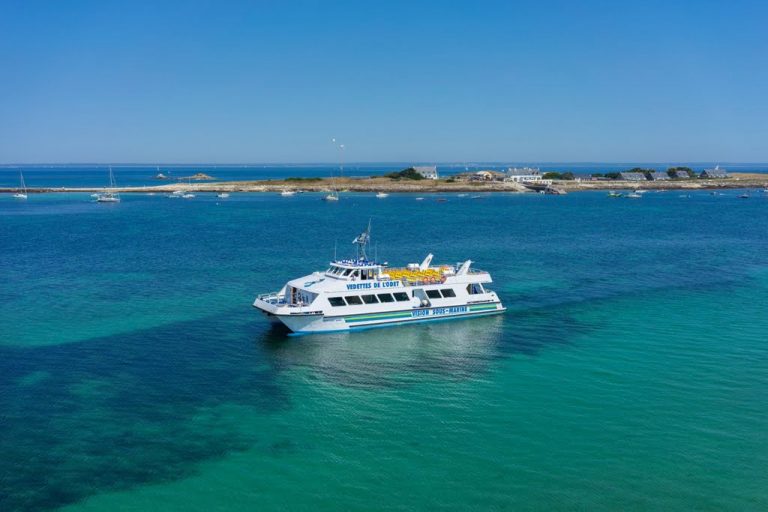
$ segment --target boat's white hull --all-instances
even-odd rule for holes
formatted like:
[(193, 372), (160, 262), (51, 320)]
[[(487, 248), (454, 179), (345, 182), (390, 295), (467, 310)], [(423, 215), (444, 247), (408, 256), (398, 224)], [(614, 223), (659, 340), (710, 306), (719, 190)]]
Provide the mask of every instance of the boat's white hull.
[(101, 197), (97, 199), (97, 202), (104, 203), (115, 203), (120, 202), (120, 198), (110, 197)]
[(14, 198), (19, 199), (26, 199), (28, 198), (27, 194), (23, 193), (17, 193), (13, 195)]
[(406, 309), (394, 311), (327, 316), (322, 314), (274, 314), (269, 311), (269, 304), (260, 305), (258, 301), (253, 305), (264, 312), (270, 320), (280, 322), (293, 332), (297, 334), (322, 333), (357, 330), (378, 327), (386, 327), (431, 321), (456, 319), (491, 315), (503, 313), (506, 309), (500, 302)]

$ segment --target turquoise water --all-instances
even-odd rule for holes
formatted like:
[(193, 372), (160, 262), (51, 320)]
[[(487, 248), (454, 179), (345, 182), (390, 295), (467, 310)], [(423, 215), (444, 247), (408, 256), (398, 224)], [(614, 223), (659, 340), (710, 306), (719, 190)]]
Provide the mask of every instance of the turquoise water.
[[(395, 194), (382, 201), (369, 194), (347, 195), (337, 204), (323, 203), (318, 195), (239, 194), (222, 201), (211, 195), (184, 202), (159, 196), (124, 195), (122, 204), (95, 204), (85, 194), (37, 195), (22, 203), (0, 195), (0, 510), (482, 510), (766, 510), (768, 498), (768, 197), (757, 193), (747, 200), (695, 191), (685, 197), (669, 192), (646, 194), (641, 200), (609, 199), (602, 192), (556, 196), (489, 194), (475, 200), (446, 194), (447, 203)], [(510, 310), (503, 316), (352, 333), (290, 338), (263, 320), (250, 305), (256, 293), (278, 289), (287, 279), (324, 267), (338, 242), (340, 257), (371, 217), (379, 258), (396, 263), (419, 261), (430, 251), (447, 263), (469, 258), (493, 274), (496, 290)]]

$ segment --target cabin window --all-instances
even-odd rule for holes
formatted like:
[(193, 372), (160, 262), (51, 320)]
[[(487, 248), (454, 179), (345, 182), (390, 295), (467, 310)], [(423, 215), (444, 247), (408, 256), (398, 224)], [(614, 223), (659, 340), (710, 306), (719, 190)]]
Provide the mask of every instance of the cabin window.
[(365, 304), (376, 304), (379, 302), (376, 297), (376, 296), (372, 294), (370, 295), (363, 295), (362, 298)]
[(484, 291), (481, 284), (477, 283), (472, 283), (467, 286), (467, 292), (471, 295), (484, 293)]
[(451, 298), (456, 297), (454, 290), (449, 288), (450, 289), (441, 289), (442, 296), (445, 298)]
[(362, 304), (362, 301), (359, 296), (347, 296), (345, 298), (348, 305), (358, 305)]
[(343, 276), (349, 276), (349, 275), (352, 271), (352, 269), (346, 269), (343, 274)]
[(383, 303), (389, 303), (394, 302), (394, 298), (393, 298), (392, 294), (386, 293), (382, 294), (378, 294), (378, 296), (379, 300)]
[(335, 307), (344, 306), (346, 305), (343, 298), (339, 297), (330, 297), (328, 300), (331, 305), (331, 306)]
[(400, 302), (409, 300), (407, 293), (403, 292), (397, 292), (393, 294), (395, 299)]
[(432, 289), (430, 290), (426, 290), (426, 292), (427, 296), (431, 299), (438, 299), (442, 298), (438, 289)]

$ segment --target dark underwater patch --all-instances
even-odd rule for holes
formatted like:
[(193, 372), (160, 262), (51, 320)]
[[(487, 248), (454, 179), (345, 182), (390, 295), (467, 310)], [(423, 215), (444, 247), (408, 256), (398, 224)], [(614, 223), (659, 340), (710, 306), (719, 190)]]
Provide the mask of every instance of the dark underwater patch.
[[(255, 434), (238, 429), (224, 413), (217, 413), (217, 406), (234, 404), (269, 412), (289, 407), (288, 397), (276, 381), (276, 375), (243, 339), (249, 339), (248, 318), (234, 314), (223, 328), (221, 319), (187, 322), (72, 344), (29, 348), (0, 348), (0, 454), (0, 511), (52, 509), (81, 500), (90, 495), (186, 477), (195, 471), (196, 463), (247, 448), (257, 441)], [(45, 378), (28, 378), (45, 371)]]

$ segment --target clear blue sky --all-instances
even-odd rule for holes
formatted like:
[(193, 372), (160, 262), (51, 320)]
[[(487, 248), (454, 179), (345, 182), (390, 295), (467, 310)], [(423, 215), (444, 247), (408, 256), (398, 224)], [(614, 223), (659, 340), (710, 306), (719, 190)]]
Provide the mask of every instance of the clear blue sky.
[(1, 0), (0, 5), (0, 162), (333, 162), (336, 158), (330, 139), (335, 136), (346, 144), (348, 161), (652, 161), (656, 162), (707, 161), (768, 162), (768, 2), (654, 1), (557, 2), (279, 1), (68, 1)]

